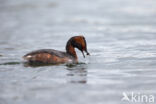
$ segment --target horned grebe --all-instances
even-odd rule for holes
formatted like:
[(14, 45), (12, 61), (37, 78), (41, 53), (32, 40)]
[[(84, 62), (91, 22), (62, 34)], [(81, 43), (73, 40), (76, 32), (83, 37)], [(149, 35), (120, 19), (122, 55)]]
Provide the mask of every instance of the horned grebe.
[(87, 50), (87, 46), (86, 41), (84, 36), (73, 36), (75, 37), (71, 37), (68, 41), (66, 45), (66, 52), (63, 52), (52, 49), (44, 49), (33, 51), (23, 56), (24, 60), (25, 59), (30, 63), (41, 63), (50, 64), (67, 63), (76, 63), (78, 62), (78, 58), (76, 53), (75, 48), (78, 48), (82, 53), (85, 59), (85, 56), (83, 52), (84, 50), (88, 56), (89, 54)]

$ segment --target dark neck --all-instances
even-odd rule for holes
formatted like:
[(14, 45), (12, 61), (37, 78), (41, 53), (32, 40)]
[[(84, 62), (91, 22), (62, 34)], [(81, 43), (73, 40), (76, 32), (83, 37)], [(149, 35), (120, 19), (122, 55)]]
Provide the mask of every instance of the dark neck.
[(66, 49), (66, 53), (70, 54), (71, 55), (76, 59), (77, 59), (77, 55), (75, 49), (72, 44), (72, 40), (71, 39), (67, 42)]

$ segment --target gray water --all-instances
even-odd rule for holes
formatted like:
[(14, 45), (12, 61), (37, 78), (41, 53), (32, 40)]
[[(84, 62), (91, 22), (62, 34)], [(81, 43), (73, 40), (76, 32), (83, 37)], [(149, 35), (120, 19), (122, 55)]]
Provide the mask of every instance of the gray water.
[[(156, 101), (156, 17), (156, 0), (74, 0), (1, 0), (0, 3), (0, 104), (129, 104), (129, 101), (121, 101), (123, 92), (130, 93), (132, 92), (149, 95), (154, 95)], [(60, 50), (64, 51), (67, 40), (71, 37), (77, 35), (84, 35), (86, 38), (88, 46), (88, 50), (91, 55), (83, 59), (81, 52), (77, 51), (79, 58), (79, 64), (75, 65), (69, 65), (63, 64), (59, 65), (43, 66), (34, 67), (25, 65), (22, 56), (30, 51), (38, 49), (47, 49), (47, 48)], [(145, 102), (140, 103), (144, 104)]]

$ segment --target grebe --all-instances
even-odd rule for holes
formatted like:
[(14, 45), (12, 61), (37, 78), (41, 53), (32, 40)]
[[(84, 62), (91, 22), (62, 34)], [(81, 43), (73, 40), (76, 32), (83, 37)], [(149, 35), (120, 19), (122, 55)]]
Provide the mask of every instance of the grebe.
[(52, 49), (42, 49), (30, 52), (22, 57), (30, 63), (36, 63), (51, 64), (68, 63), (78, 63), (78, 58), (76, 53), (75, 48), (77, 48), (82, 52), (84, 59), (85, 57), (83, 50), (84, 51), (85, 51), (88, 56), (89, 54), (87, 50), (87, 46), (86, 41), (84, 36), (73, 36), (75, 37), (71, 37), (68, 41), (66, 45), (66, 52), (64, 52)]

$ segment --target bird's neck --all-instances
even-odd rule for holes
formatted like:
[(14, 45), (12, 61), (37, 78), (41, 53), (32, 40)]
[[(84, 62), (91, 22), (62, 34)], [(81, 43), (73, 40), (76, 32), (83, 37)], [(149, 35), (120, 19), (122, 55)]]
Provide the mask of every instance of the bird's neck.
[(67, 43), (66, 48), (66, 53), (67, 53), (72, 56), (75, 57), (73, 58), (77, 60), (78, 59), (77, 56), (75, 49), (72, 45), (71, 43)]

